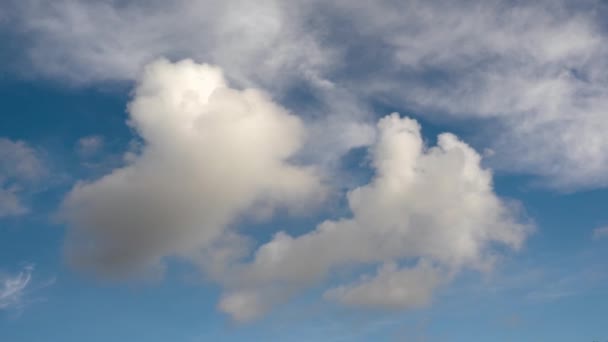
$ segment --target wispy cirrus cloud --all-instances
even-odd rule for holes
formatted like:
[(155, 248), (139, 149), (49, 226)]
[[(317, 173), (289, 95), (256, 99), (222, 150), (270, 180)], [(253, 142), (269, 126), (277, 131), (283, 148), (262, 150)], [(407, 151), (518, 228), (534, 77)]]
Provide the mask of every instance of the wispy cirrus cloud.
[(25, 265), (21, 271), (16, 274), (0, 274), (0, 310), (6, 310), (21, 309), (24, 304), (23, 297), (26, 290), (30, 284), (32, 277), (32, 273), (34, 269), (34, 265)]

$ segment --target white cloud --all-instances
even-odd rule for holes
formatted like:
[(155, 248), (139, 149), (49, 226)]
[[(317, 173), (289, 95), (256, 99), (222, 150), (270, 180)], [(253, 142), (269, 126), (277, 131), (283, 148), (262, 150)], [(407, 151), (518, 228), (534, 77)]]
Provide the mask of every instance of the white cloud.
[(373, 139), (368, 108), (349, 92), (335, 85), (325, 77), (325, 72), (332, 69), (331, 64), (340, 63), (331, 47), (315, 38), (320, 33), (309, 23), (306, 14), (314, 10), (305, 3), (264, 0), (255, 2), (239, 0), (181, 0), (170, 2), (131, 2), (127, 3), (60, 0), (52, 3), (38, 0), (24, 0), (15, 4), (19, 32), (25, 32), (31, 45), (26, 48), (22, 71), (56, 79), (75, 85), (86, 85), (112, 81), (130, 81), (136, 78), (146, 63), (161, 57), (177, 60), (187, 58), (219, 66), (236, 88), (247, 87), (267, 90), (275, 99), (282, 100), (301, 88), (312, 93), (314, 99), (296, 110), (300, 116), (314, 117), (314, 123), (309, 125), (309, 132), (312, 137), (303, 152), (307, 158), (329, 170), (351, 148), (367, 145)]
[(22, 202), (21, 196), (25, 187), (43, 176), (45, 172), (42, 163), (35, 150), (23, 142), (19, 141), (14, 141), (4, 138), (0, 138), (0, 218), (10, 216), (20, 215), (25, 213), (29, 210)]
[(261, 302), (261, 298), (257, 292), (250, 292), (242, 291), (242, 292), (231, 294), (221, 299), (217, 309), (230, 314), (233, 319), (239, 322), (246, 322), (258, 318), (268, 310), (272, 304), (267, 299), (265, 302)]
[[(451, 134), (440, 134), (437, 147), (428, 148), (424, 145), (417, 122), (394, 114), (381, 120), (378, 125), (379, 138), (372, 148), (373, 165), (376, 171), (376, 177), (368, 184), (352, 190), (348, 195), (348, 201), (353, 217), (323, 222), (313, 231), (297, 237), (280, 232), (269, 242), (259, 247), (252, 262), (235, 266), (229, 271), (237, 272), (224, 279), (228, 290), (219, 307), (237, 319), (252, 319), (254, 313), (260, 314), (297, 291), (321, 281), (331, 272), (344, 266), (389, 264), (380, 268), (376, 276), (351, 285), (342, 286), (328, 292), (327, 297), (350, 305), (396, 307), (416, 307), (428, 302), (434, 288), (464, 267), (485, 270), (491, 267), (497, 255), (492, 247), (499, 244), (518, 249), (531, 229), (528, 225), (520, 223), (516, 213), (493, 193), (491, 172), (480, 166), (480, 155)], [(395, 262), (420, 260), (417, 267), (397, 269)]]
[(593, 230), (593, 234), (592, 232), (593, 238), (594, 240), (598, 240), (600, 239), (607, 238), (608, 236), (608, 226), (604, 227), (599, 227)]
[(0, 274), (0, 310), (15, 309), (19, 309), (22, 305), (23, 294), (30, 282), (33, 270), (33, 266), (29, 265), (23, 268), (18, 274), (13, 276)]
[[(16, 27), (28, 37), (24, 69), (79, 84), (113, 80), (132, 80), (146, 63), (160, 56), (175, 58), (189, 57), (218, 65), (224, 69), (231, 80), (265, 89), (278, 97), (300, 85), (313, 90), (324, 116), (337, 114), (339, 126), (355, 128), (365, 120), (366, 104), (379, 101), (445, 117), (456, 122), (463, 117), (484, 125), (483, 143), (497, 152), (491, 162), (498, 168), (537, 175), (548, 185), (566, 190), (608, 186), (608, 139), (604, 133), (608, 128), (607, 34), (596, 20), (607, 10), (600, 5), (568, 1), (513, 2), (496, 0), (480, 2), (463, 0), (458, 2), (432, 1), (292, 1), (288, 3), (271, 0), (253, 2), (208, 0), (163, 2), (107, 2), (26, 0), (15, 4)], [(313, 149), (322, 151), (332, 144), (327, 135), (345, 138), (336, 152), (370, 142), (367, 133), (348, 140), (352, 134), (344, 133), (321, 120), (316, 134), (323, 137), (321, 145)], [(487, 125), (489, 119), (498, 126)]]
[(374, 51), (382, 51), (384, 67), (370, 72), (363, 66), (362, 71), (347, 69), (366, 81), (365, 86), (354, 90), (375, 98), (389, 98), (389, 102), (415, 109), (422, 113), (431, 112), (437, 117), (480, 123), (486, 132), (479, 134), (486, 145), (495, 150), (493, 165), (502, 169), (538, 175), (545, 184), (565, 190), (608, 186), (608, 154), (601, 152), (608, 150), (608, 139), (604, 133), (608, 128), (608, 76), (606, 65), (608, 34), (600, 28), (595, 10), (602, 11), (601, 6), (588, 6), (567, 1), (513, 2), (501, 1), (460, 1), (456, 2), (432, 1), (376, 2), (355, 6), (345, 1), (337, 4), (341, 16), (349, 16), (364, 43), (372, 44), (370, 37), (377, 38)]
[(324, 198), (324, 191), (317, 173), (313, 168), (296, 165), (291, 161), (302, 145), (307, 133), (300, 119), (274, 103), (265, 93), (254, 89), (238, 90), (228, 87), (219, 68), (186, 60), (174, 64), (160, 59), (146, 67), (129, 107), (130, 122), (145, 142), (141, 154), (132, 158), (129, 164), (93, 182), (77, 184), (65, 199), (61, 215), (69, 225), (66, 250), (69, 261), (77, 266), (110, 276), (123, 275), (130, 271), (157, 267), (164, 256), (177, 256), (210, 247), (229, 233), (229, 225), (245, 214), (268, 215), (275, 207), (286, 207), (296, 210), (302, 210)]
[[(220, 284), (226, 290), (217, 307), (241, 322), (255, 319), (301, 290), (323, 281), (331, 271), (345, 267), (379, 266), (378, 274), (327, 291), (326, 298), (349, 305), (408, 308), (422, 306), (430, 301), (434, 290), (464, 268), (487, 270), (499, 254), (493, 247), (498, 244), (517, 249), (526, 237), (530, 227), (521, 223), (516, 212), (493, 193), (491, 172), (480, 165), (481, 157), (470, 147), (451, 134), (441, 134), (435, 147), (425, 146), (417, 122), (394, 114), (379, 121), (370, 154), (376, 174), (372, 181), (349, 192), (348, 203), (353, 217), (322, 222), (314, 230), (297, 237), (279, 231), (270, 242), (260, 246), (250, 259), (254, 238), (242, 235), (230, 226), (239, 218), (266, 217), (278, 206), (303, 211), (324, 198), (325, 191), (314, 168), (297, 165), (294, 160), (306, 140), (306, 130), (301, 120), (273, 102), (265, 93), (254, 89), (238, 90), (228, 87), (220, 68), (187, 60), (175, 63), (160, 59), (146, 67), (129, 105), (130, 123), (144, 142), (140, 153), (127, 160), (128, 164), (93, 182), (77, 184), (64, 200), (61, 216), (69, 226), (65, 249), (69, 262), (79, 268), (112, 277), (158, 268), (165, 257), (179, 257), (199, 264), (209, 279)], [(416, 261), (416, 267), (397, 266)]]
[(382, 266), (375, 277), (364, 276), (358, 283), (338, 287), (325, 292), (326, 299), (337, 301), (348, 306), (361, 307), (407, 309), (425, 306), (431, 301), (434, 290), (440, 285), (444, 277), (441, 272), (426, 262), (420, 262), (416, 267), (399, 269), (395, 263), (389, 263)]
[[(317, 42), (298, 27), (302, 12), (297, 12), (297, 3), (286, 6), (281, 1), (267, 0), (252, 2), (240, 0), (227, 1), (215, 0), (175, 1), (170, 4), (159, 2), (132, 2), (121, 4), (114, 2), (96, 2), (60, 0), (52, 3), (36, 0), (26, 0), (16, 4), (20, 26), (32, 36), (33, 42), (28, 52), (29, 61), (41, 72), (49, 76), (60, 77), (75, 83), (88, 83), (96, 81), (134, 79), (144, 65), (161, 56), (176, 58), (188, 57), (219, 65), (228, 72), (231, 78), (247, 83), (262, 80), (267, 83), (284, 81), (286, 77), (295, 73), (304, 73), (314, 79), (316, 67), (320, 67), (328, 60), (323, 55), (329, 52), (320, 49)], [(77, 26), (78, 30), (68, 29)]]
[[(378, 267), (377, 273), (327, 291), (326, 297), (348, 305), (416, 307), (428, 303), (434, 290), (463, 268), (488, 269), (495, 257), (494, 244), (518, 248), (529, 230), (517, 220), (515, 211), (493, 193), (491, 172), (480, 166), (480, 155), (451, 134), (441, 135), (436, 148), (423, 145), (416, 122), (392, 116), (381, 121), (378, 138), (369, 123), (368, 108), (378, 103), (404, 107), (445, 125), (467, 123), (484, 131), (475, 137), (495, 168), (536, 175), (547, 185), (566, 190), (608, 186), (608, 67), (607, 33), (596, 20), (606, 11), (596, 4), (564, 1), (513, 2), (509, 1), (290, 1), (178, 1), (173, 3), (57, 1), (26, 0), (19, 5), (19, 30), (28, 32), (27, 67), (46, 76), (78, 84), (132, 80), (148, 62), (160, 56), (175, 58), (190, 57), (220, 66), (235, 87), (252, 86), (269, 92), (231, 90), (217, 68), (186, 62), (156, 62), (146, 69), (130, 108), (132, 124), (146, 142), (143, 151), (124, 167), (91, 184), (79, 184), (65, 201), (64, 213), (71, 226), (67, 247), (71, 262), (109, 274), (150, 266), (169, 255), (206, 255), (202, 265), (211, 278), (226, 287), (218, 308), (241, 320), (251, 320), (300, 290), (329, 278), (333, 270), (348, 266)], [(251, 263), (242, 263), (254, 242), (226, 228), (239, 216), (253, 211), (267, 213), (278, 205), (300, 206), (300, 200), (321, 198), (316, 172), (292, 162), (297, 153), (330, 174), (334, 163), (351, 148), (370, 144), (376, 138), (372, 151), (375, 180), (348, 193), (348, 201), (353, 217), (324, 221), (311, 232), (295, 237), (283, 232), (258, 248)], [(18, 188), (2, 186), (0, 205), (8, 212), (19, 213)], [(313, 107), (299, 120), (274, 102), (289, 106)], [(604, 229), (597, 229), (593, 237), (602, 238)]]
[[(529, 226), (519, 222), (518, 213), (493, 194), (491, 172), (480, 165), (481, 157), (471, 148), (451, 134), (441, 134), (435, 147), (425, 146), (417, 122), (394, 114), (379, 121), (370, 151), (376, 175), (372, 181), (349, 192), (348, 203), (353, 217), (322, 222), (316, 229), (297, 237), (280, 232), (256, 250), (249, 263), (254, 239), (235, 232), (230, 225), (245, 215), (271, 215), (273, 209), (279, 206), (302, 210), (322, 199), (325, 192), (315, 169), (297, 165), (292, 161), (306, 140), (306, 130), (301, 120), (273, 102), (259, 90), (235, 90), (228, 86), (219, 68), (186, 60), (176, 63), (161, 59), (146, 67), (129, 106), (130, 124), (144, 141), (141, 152), (128, 160), (128, 164), (93, 182), (77, 184), (64, 200), (61, 216), (69, 226), (65, 249), (69, 262), (79, 268), (112, 277), (158, 268), (165, 257), (179, 257), (199, 264), (209, 279), (218, 283), (226, 290), (217, 307), (239, 321), (248, 321), (258, 317), (303, 289), (325, 280), (331, 271), (346, 267), (379, 266), (377, 274), (327, 291), (326, 298), (351, 306), (398, 308), (419, 307), (429, 302), (435, 289), (448, 281), (463, 268), (489, 269), (498, 255), (492, 246), (499, 244), (518, 249), (529, 232)], [(418, 266), (406, 267), (403, 263), (416, 262)]]

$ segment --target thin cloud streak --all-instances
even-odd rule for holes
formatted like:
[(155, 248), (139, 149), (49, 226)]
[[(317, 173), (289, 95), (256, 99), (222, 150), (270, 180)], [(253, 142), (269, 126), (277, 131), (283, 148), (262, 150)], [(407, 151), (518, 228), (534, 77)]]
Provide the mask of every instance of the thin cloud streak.
[(30, 284), (34, 267), (33, 265), (27, 265), (17, 274), (12, 276), (10, 275), (0, 275), (0, 310), (21, 309), (24, 304), (23, 297), (26, 290)]

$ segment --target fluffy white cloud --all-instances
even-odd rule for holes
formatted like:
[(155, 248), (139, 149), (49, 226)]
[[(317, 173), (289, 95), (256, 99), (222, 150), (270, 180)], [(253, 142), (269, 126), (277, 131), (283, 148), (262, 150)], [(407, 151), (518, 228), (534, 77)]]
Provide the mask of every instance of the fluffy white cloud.
[(299, 291), (326, 279), (331, 271), (344, 267), (379, 266), (377, 274), (327, 291), (325, 298), (353, 306), (400, 308), (419, 307), (429, 302), (435, 288), (448, 281), (462, 268), (489, 269), (496, 257), (495, 244), (519, 248), (530, 228), (519, 221), (517, 213), (493, 193), (491, 172), (480, 166), (481, 158), (475, 151), (451, 134), (441, 134), (435, 147), (425, 146), (416, 121), (393, 114), (378, 122), (375, 144), (370, 149), (375, 176), (370, 183), (348, 192), (348, 203), (353, 217), (322, 222), (314, 231), (295, 237), (279, 231), (270, 242), (260, 245), (249, 263), (253, 238), (238, 234), (231, 226), (237, 218), (270, 215), (278, 205), (301, 211), (322, 199), (325, 193), (315, 169), (297, 165), (293, 161), (306, 139), (304, 124), (257, 89), (236, 90), (228, 86), (219, 68), (186, 60), (175, 63), (160, 59), (146, 67), (129, 106), (130, 124), (143, 139), (143, 147), (140, 153), (127, 159), (127, 165), (93, 182), (77, 184), (64, 200), (61, 215), (69, 227), (65, 248), (69, 262), (77, 267), (111, 277), (157, 268), (165, 257), (180, 257), (200, 264), (207, 277), (226, 289), (217, 307), (241, 322), (255, 319)]
[(93, 182), (77, 184), (65, 199), (61, 215), (70, 227), (66, 244), (67, 257), (72, 264), (111, 276), (157, 266), (164, 256), (177, 256), (206, 248), (226, 234), (230, 224), (243, 215), (267, 215), (278, 206), (301, 210), (323, 198), (324, 192), (317, 174), (312, 168), (299, 166), (290, 161), (300, 149), (306, 133), (302, 121), (276, 104), (263, 92), (251, 89), (239, 90), (229, 88), (220, 69), (186, 60), (174, 64), (160, 59), (146, 67), (129, 107), (130, 123), (145, 142), (140, 155), (131, 158), (129, 164)]
[(39, 179), (45, 172), (42, 163), (35, 150), (23, 142), (19, 141), (14, 141), (4, 138), (0, 138), (0, 217), (12, 216), (26, 213), (28, 210), (22, 202), (21, 197), (24, 188), (31, 183)]
[[(378, 125), (379, 136), (371, 151), (376, 175), (370, 183), (353, 190), (348, 194), (348, 201), (353, 217), (332, 221), (325, 221), (312, 231), (296, 238), (279, 231), (270, 242), (259, 247), (252, 262), (234, 266), (232, 275), (225, 281), (228, 289), (219, 307), (237, 319), (250, 319), (297, 291), (321, 281), (332, 271), (345, 266), (387, 264), (381, 267), (374, 278), (366, 277), (360, 282), (327, 291), (327, 297), (352, 305), (408, 308), (422, 305), (429, 301), (433, 289), (464, 267), (482, 270), (490, 268), (497, 256), (493, 246), (502, 245), (516, 249), (522, 244), (531, 227), (520, 222), (517, 213), (493, 193), (491, 172), (480, 167), (480, 156), (471, 148), (451, 134), (441, 134), (435, 147), (428, 148), (424, 144), (416, 121), (393, 114), (381, 120)], [(416, 267), (399, 269), (396, 263), (420, 260)]]
[[(519, 221), (518, 213), (493, 194), (491, 172), (480, 166), (481, 158), (474, 150), (451, 134), (441, 134), (435, 147), (425, 146), (417, 121), (393, 114), (378, 122), (375, 142), (370, 149), (375, 176), (372, 181), (349, 192), (348, 202), (352, 217), (322, 222), (314, 230), (295, 238), (281, 231), (251, 254), (253, 238), (241, 234), (230, 227), (238, 218), (270, 215), (277, 206), (303, 211), (324, 198), (325, 191), (314, 168), (297, 165), (294, 160), (306, 140), (306, 130), (301, 120), (276, 104), (264, 93), (254, 89), (238, 90), (228, 87), (220, 68), (187, 60), (175, 63), (160, 59), (146, 67), (129, 106), (130, 124), (143, 139), (143, 147), (140, 153), (127, 159), (127, 165), (93, 182), (77, 184), (66, 197), (60, 214), (69, 227), (66, 246), (68, 260), (77, 267), (111, 277), (157, 268), (165, 257), (178, 257), (198, 263), (208, 278), (224, 286), (225, 292), (217, 306), (238, 321), (252, 320), (301, 290), (324, 280), (331, 271), (344, 267), (380, 266), (377, 274), (327, 291), (326, 298), (352, 306), (402, 308), (417, 307), (430, 302), (434, 289), (447, 282), (463, 267), (484, 270), (491, 267), (498, 253), (493, 248), (496, 243), (518, 249), (530, 228)], [(416, 261), (417, 267), (405, 266)]]
[(30, 282), (33, 269), (33, 265), (28, 265), (16, 275), (12, 276), (10, 275), (0, 274), (0, 310), (11, 309), (18, 309), (22, 304), (23, 293), (28, 286)]
[[(134, 79), (144, 65), (162, 55), (172, 58), (190, 57), (220, 66), (236, 88), (252, 86), (267, 90), (277, 102), (289, 107), (304, 107), (306, 125), (258, 91), (230, 89), (217, 68), (186, 62), (155, 62), (145, 70), (130, 108), (131, 122), (145, 142), (145, 148), (128, 165), (93, 183), (78, 184), (66, 200), (63, 213), (71, 227), (66, 247), (72, 263), (110, 275), (157, 264), (163, 256), (182, 255), (201, 263), (207, 275), (227, 288), (218, 307), (239, 320), (251, 320), (300, 290), (331, 277), (333, 270), (354, 266), (378, 267), (378, 272), (328, 290), (325, 297), (352, 306), (417, 307), (430, 301), (434, 289), (449, 281), (461, 268), (491, 268), (496, 244), (518, 248), (529, 229), (517, 219), (517, 212), (493, 193), (491, 172), (480, 166), (480, 155), (451, 134), (441, 135), (435, 148), (424, 145), (416, 122), (394, 116), (381, 120), (376, 138), (366, 110), (376, 104), (408, 108), (419, 115), (457, 125), (464, 121), (479, 129), (476, 142), (491, 149), (490, 163), (500, 169), (537, 175), (545, 184), (565, 190), (608, 186), (608, 34), (598, 21), (608, 9), (594, 1), (391, 1), (244, 1), (110, 2), (25, 0), (14, 4), (16, 17), (5, 16), (27, 35), (27, 69), (78, 84)], [(227, 229), (236, 217), (254, 212), (264, 216), (279, 204), (297, 208), (322, 196), (315, 171), (291, 162), (296, 154), (328, 171), (352, 147), (369, 145), (373, 139), (372, 156), (376, 175), (372, 182), (350, 192), (347, 200), (353, 216), (323, 222), (309, 233), (294, 237), (282, 232), (258, 248), (249, 263), (251, 240)], [(21, 211), (16, 188), (4, 184), (0, 189), (0, 208), (13, 213)]]
[(147, 63), (160, 57), (175, 59), (189, 58), (220, 66), (234, 86), (263, 89), (271, 93), (274, 99), (283, 100), (301, 91), (313, 97), (294, 110), (301, 116), (314, 117), (315, 124), (308, 125), (312, 138), (303, 153), (309, 159), (329, 170), (349, 148), (367, 145), (373, 138), (367, 107), (349, 92), (337, 87), (324, 76), (325, 72), (332, 69), (331, 64), (339, 62), (332, 48), (316, 38), (317, 30), (307, 24), (309, 12), (314, 11), (306, 3), (265, 0), (255, 2), (239, 0), (180, 0), (169, 3), (132, 1), (124, 3), (61, 0), (50, 3), (38, 0), (14, 2), (15, 24), (31, 43), (21, 61), (27, 61), (22, 69), (26, 73), (33, 72), (79, 85), (111, 81), (133, 80)]

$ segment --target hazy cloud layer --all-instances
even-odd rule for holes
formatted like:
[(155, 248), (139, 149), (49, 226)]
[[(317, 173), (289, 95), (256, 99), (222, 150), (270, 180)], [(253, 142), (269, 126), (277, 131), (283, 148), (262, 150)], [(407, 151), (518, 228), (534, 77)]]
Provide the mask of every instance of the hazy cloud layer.
[(121, 275), (126, 272), (158, 266), (161, 258), (204, 248), (223, 235), (234, 220), (245, 214), (268, 216), (277, 206), (301, 210), (323, 198), (325, 192), (314, 168), (298, 166), (289, 161), (300, 149), (306, 132), (301, 120), (276, 104), (263, 92), (251, 89), (237, 90), (228, 87), (220, 69), (186, 60), (174, 64), (160, 59), (147, 67), (136, 89), (133, 101), (129, 105), (130, 123), (144, 140), (144, 146), (140, 155), (129, 157), (127, 166), (115, 170), (97, 181), (77, 184), (65, 199), (61, 215), (70, 226), (66, 247), (68, 258), (72, 264), (108, 275)]
[(305, 3), (264, 0), (260, 1), (180, 0), (170, 3), (129, 1), (125, 2), (103, 1), (97, 2), (60, 0), (52, 3), (35, 0), (14, 2), (15, 13), (14, 24), (31, 44), (26, 50), (24, 73), (61, 80), (72, 85), (87, 85), (110, 81), (131, 81), (139, 75), (144, 65), (160, 57), (176, 60), (187, 58), (220, 66), (236, 88), (253, 87), (266, 90), (276, 99), (287, 98), (298, 92), (308, 93), (312, 98), (300, 107), (297, 113), (311, 120), (308, 129), (312, 137), (303, 152), (308, 159), (324, 166), (329, 172), (338, 159), (350, 149), (368, 144), (373, 138), (373, 130), (370, 126), (368, 106), (348, 91), (332, 83), (324, 74), (334, 69), (331, 64), (340, 63), (333, 48), (316, 38), (324, 35), (308, 23), (308, 15), (315, 15), (312, 8)]
[[(298, 87), (312, 91), (319, 116), (337, 115), (336, 126), (357, 128), (370, 102), (379, 100), (412, 109), (421, 115), (431, 112), (438, 118), (447, 120), (474, 119), (489, 133), (480, 135), (484, 144), (497, 152), (491, 160), (495, 167), (541, 176), (542, 183), (565, 190), (608, 186), (608, 139), (604, 133), (608, 128), (607, 32), (597, 20), (608, 11), (605, 3), (596, 1), (539, 1), (535, 2), (491, 1), (344, 1), (221, 1), (209, 0), (164, 2), (114, 1), (100, 2), (59, 0), (51, 3), (37, 0), (11, 1), (15, 14), (5, 19), (27, 42), (24, 70), (78, 84), (112, 80), (132, 80), (147, 62), (159, 57), (190, 58), (218, 65), (239, 85), (255, 85), (278, 96)], [(368, 134), (348, 141), (349, 134), (342, 134), (345, 140), (336, 152), (369, 142)], [(317, 135), (325, 139), (342, 132), (322, 122)], [(318, 149), (328, 148), (331, 141), (325, 141)]]
[[(489, 131), (483, 135), (487, 144), (497, 151), (494, 160), (496, 166), (514, 171), (528, 172), (542, 176), (545, 183), (565, 189), (608, 185), (608, 140), (604, 133), (608, 127), (608, 76), (606, 65), (608, 35), (596, 20), (597, 13), (605, 13), (607, 7), (596, 2), (542, 1), (538, 2), (476, 1), (445, 2), (441, 1), (407, 1), (379, 6), (369, 3), (359, 10), (349, 12), (354, 26), (360, 29), (362, 37), (378, 37), (382, 43), (379, 48), (387, 51), (390, 66), (380, 72), (361, 75), (368, 82), (365, 90), (372, 96), (384, 95), (403, 105), (422, 111), (431, 111), (451, 119), (482, 119)], [(341, 14), (352, 7), (347, 1), (339, 6)]]
[(99, 1), (95, 2), (62, 0), (51, 3), (37, 0), (13, 2), (16, 15), (13, 19), (33, 41), (27, 56), (31, 63), (47, 76), (64, 78), (76, 84), (110, 80), (130, 80), (136, 77), (144, 65), (161, 56), (176, 58), (188, 57), (220, 65), (229, 72), (231, 78), (244, 83), (260, 81), (265, 83), (278, 82), (282, 84), (294, 75), (308, 74), (311, 79), (316, 77), (315, 73), (331, 60), (326, 49), (321, 49), (312, 32), (300, 29), (306, 9), (293, 2), (290, 6), (276, 0), (246, 1), (197, 0), (193, 1), (179, 0), (170, 4), (157, 1), (148, 2), (128, 1)]

